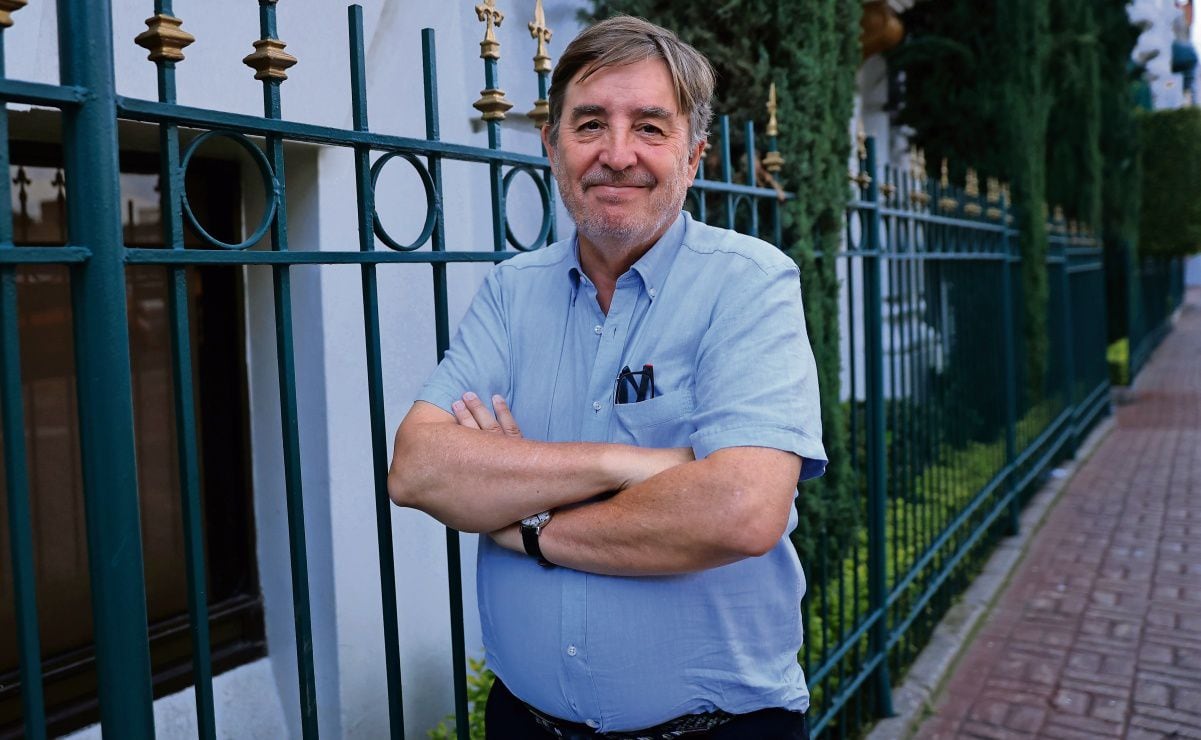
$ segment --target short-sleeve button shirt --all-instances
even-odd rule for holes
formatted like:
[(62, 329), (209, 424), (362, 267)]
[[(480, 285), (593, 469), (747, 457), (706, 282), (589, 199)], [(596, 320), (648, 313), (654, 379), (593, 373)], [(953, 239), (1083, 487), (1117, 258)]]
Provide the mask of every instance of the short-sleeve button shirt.
[[(577, 242), (571, 238), (503, 262), (489, 274), (465, 316), (444, 359), (418, 396), (446, 410), (467, 390), (487, 400), (496, 392), (506, 399), (525, 437), (541, 441), (622, 443), (650, 447), (691, 447), (698, 460), (727, 447), (754, 446), (786, 450), (803, 458), (801, 480), (822, 474), (825, 466), (814, 361), (805, 329), (798, 270), (792, 260), (761, 240), (695, 222), (686, 212), (617, 282), (608, 313), (599, 310), (595, 287), (579, 266)], [(478, 598), (487, 662), (515, 695), (544, 712), (609, 732), (645, 728), (684, 714), (720, 709), (737, 714), (767, 707), (808, 708), (808, 693), (797, 657), (802, 634), (799, 606), (805, 578), (787, 533), (767, 554), (710, 570), (671, 577), (614, 577), (540, 566), (532, 559), (480, 538), (477, 574)], [(656, 397), (634, 403), (615, 404), (616, 375), (625, 367), (637, 370), (649, 363), (653, 367)], [(786, 532), (797, 525), (793, 508)]]

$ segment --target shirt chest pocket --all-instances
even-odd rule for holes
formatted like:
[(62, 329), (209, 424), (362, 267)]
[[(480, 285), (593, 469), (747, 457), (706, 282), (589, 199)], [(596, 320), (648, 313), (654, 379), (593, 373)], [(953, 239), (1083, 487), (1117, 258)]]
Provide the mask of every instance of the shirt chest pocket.
[(681, 389), (640, 402), (614, 405), (614, 442), (661, 448), (690, 446), (689, 436), (695, 431), (692, 416), (696, 405), (691, 389)]

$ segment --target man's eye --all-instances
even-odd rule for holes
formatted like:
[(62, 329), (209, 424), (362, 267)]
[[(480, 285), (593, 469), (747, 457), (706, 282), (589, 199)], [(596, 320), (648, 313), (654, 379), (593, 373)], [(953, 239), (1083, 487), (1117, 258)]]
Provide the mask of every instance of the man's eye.
[(654, 135), (660, 135), (664, 132), (659, 127), (649, 124), (645, 124), (640, 127), (640, 130), (644, 133)]
[(595, 131), (600, 130), (601, 126), (600, 122), (595, 120), (591, 120), (581, 124), (578, 128), (578, 130), (583, 131)]

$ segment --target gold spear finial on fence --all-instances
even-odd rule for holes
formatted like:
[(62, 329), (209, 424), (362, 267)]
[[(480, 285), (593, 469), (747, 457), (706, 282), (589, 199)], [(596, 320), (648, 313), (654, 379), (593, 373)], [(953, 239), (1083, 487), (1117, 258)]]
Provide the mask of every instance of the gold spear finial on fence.
[[(474, 8), (478, 19), (486, 24), (485, 38), (480, 43), (481, 52), (480, 57), (484, 59), (486, 68), (500, 59), (499, 44), (493, 29), (500, 26), (505, 16), (495, 5), (495, 0), (485, 0)], [(505, 98), (503, 89), (489, 87), (481, 91), (481, 97), (473, 103), (473, 107), (480, 111), (485, 121), (503, 120), (507, 111), (513, 107), (512, 103)]]
[(160, 13), (145, 20), (148, 29), (135, 36), (134, 42), (149, 51), (148, 59), (152, 61), (160, 60), (178, 62), (184, 59), (183, 49), (195, 41), (195, 37), (181, 29), (182, 19)]
[(950, 212), (956, 210), (958, 206), (958, 200), (949, 195), (950, 187), (948, 161), (944, 157), (941, 162), (939, 187), (942, 194), (938, 202), (939, 209), (945, 212)]
[(979, 198), (980, 192), (979, 193), (978, 175), (972, 167), (967, 170), (965, 189), (965, 195), (972, 200), (964, 204), (964, 212), (970, 216), (977, 217), (981, 215), (982, 209), (980, 205), (974, 201)]
[(479, 21), (486, 23), (486, 30), (484, 39), (480, 43), (481, 50), (480, 57), (485, 58), (500, 59), (500, 54), (499, 50), (500, 44), (494, 33), (494, 28), (500, 27), (504, 18), (504, 13), (495, 7), (495, 0), (484, 0), (482, 4), (474, 6)]
[[(543, 86), (541, 74), (552, 72), (551, 58), (547, 51), (546, 45), (552, 37), (552, 31), (547, 27), (542, 0), (537, 0), (535, 8), (534, 20), (528, 24), (530, 34), (537, 42), (537, 49), (533, 59), (535, 72), (540, 75), (539, 90)], [(532, 110), (527, 115), (534, 123), (537, 128), (541, 129), (549, 119), (549, 103), (545, 97), (539, 97), (535, 102)]]
[(986, 199), (989, 206), (985, 212), (986, 217), (991, 220), (996, 221), (1001, 218), (1002, 212), (999, 206), (1001, 197), (999, 180), (994, 177), (988, 177), (986, 183)]
[(910, 173), (912, 181), (912, 188), (910, 192), (910, 200), (914, 205), (923, 206), (929, 202), (930, 197), (925, 191), (927, 176), (924, 153), (921, 149), (911, 146), (910, 155)]
[(773, 81), (769, 87), (769, 94), (766, 108), (769, 114), (768, 123), (766, 129), (766, 134), (771, 137), (778, 136), (777, 109), (777, 96), (775, 83)]
[(0, 27), (8, 28), (13, 25), (11, 14), (16, 11), (21, 9), (26, 6), (28, 0), (0, 0)]
[[(774, 145), (775, 139), (778, 135), (777, 106), (776, 88), (774, 82), (770, 84), (768, 100), (766, 106), (769, 116), (766, 132)], [(769, 173), (776, 174), (781, 170), (785, 161), (778, 150), (774, 149), (767, 152), (763, 158), (763, 166)]]
[(552, 31), (547, 27), (542, 0), (536, 0), (534, 20), (528, 24), (530, 34), (537, 42), (536, 54), (533, 58), (535, 72), (552, 72), (551, 58), (548, 53), (546, 47), (552, 36)]
[(871, 184), (872, 180), (871, 175), (865, 170), (865, 161), (867, 157), (867, 148), (866, 146), (867, 136), (863, 126), (862, 119), (857, 122), (856, 145), (856, 151), (858, 162), (859, 173), (848, 172), (848, 177), (850, 181), (857, 184), (860, 188), (865, 189)]

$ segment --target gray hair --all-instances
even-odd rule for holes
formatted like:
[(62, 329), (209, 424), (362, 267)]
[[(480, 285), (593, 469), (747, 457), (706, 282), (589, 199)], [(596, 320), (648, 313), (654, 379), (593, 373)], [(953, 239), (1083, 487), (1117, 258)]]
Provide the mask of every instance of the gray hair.
[(680, 110), (689, 116), (691, 147), (695, 146), (708, 137), (713, 114), (712, 99), (716, 78), (711, 62), (693, 47), (681, 41), (674, 33), (641, 18), (629, 16), (617, 16), (597, 23), (581, 32), (566, 48), (554, 70), (549, 91), (550, 124), (550, 142), (557, 143), (564, 99), (568, 85), (582, 69), (580, 81), (607, 67), (627, 65), (650, 59), (662, 59), (667, 66)]

